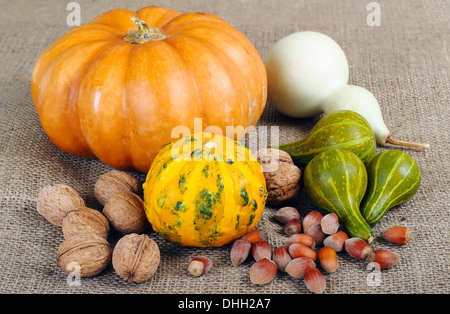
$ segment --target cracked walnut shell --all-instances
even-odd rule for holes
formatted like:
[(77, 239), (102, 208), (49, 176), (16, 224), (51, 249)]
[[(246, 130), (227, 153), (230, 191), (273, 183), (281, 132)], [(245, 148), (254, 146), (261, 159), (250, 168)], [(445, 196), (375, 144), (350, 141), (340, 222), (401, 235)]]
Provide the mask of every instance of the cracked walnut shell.
[(109, 245), (106, 239), (96, 234), (91, 233), (87, 234), (77, 235), (72, 237), (60, 244), (57, 253), (57, 264), (67, 273), (71, 273), (79, 267), (80, 277), (89, 277), (97, 275), (109, 265), (112, 255), (112, 249)]
[(298, 167), (294, 165), (293, 161), (289, 154), (281, 150), (270, 148), (258, 151), (257, 156), (261, 163), (266, 181), (266, 186), (268, 193), (267, 203), (273, 205), (282, 205), (296, 197), (301, 189), (301, 171)]
[(86, 207), (81, 207), (77, 209), (68, 213), (64, 219), (62, 223), (62, 229), (65, 240), (73, 236), (80, 234), (94, 233), (106, 239), (108, 235), (109, 231), (109, 223), (107, 219), (103, 214), (96, 210)]
[(141, 187), (137, 179), (125, 172), (117, 170), (113, 170), (104, 174), (100, 175), (94, 186), (94, 193), (96, 197), (100, 204), (105, 205), (109, 199), (109, 198), (118, 193), (125, 192), (131, 192), (139, 194), (141, 190)]
[(144, 234), (140, 235), (133, 233), (122, 237), (117, 243), (113, 251), (112, 260), (113, 267), (117, 274), (126, 280), (138, 283), (145, 281), (154, 275), (160, 263), (160, 252), (158, 246), (154, 240)]
[(71, 187), (64, 184), (55, 184), (46, 186), (40, 190), (38, 197), (36, 209), (38, 213), (44, 217), (48, 221), (54, 225), (61, 227), (63, 220), (67, 214), (77, 208), (85, 205), (84, 201), (77, 192)]

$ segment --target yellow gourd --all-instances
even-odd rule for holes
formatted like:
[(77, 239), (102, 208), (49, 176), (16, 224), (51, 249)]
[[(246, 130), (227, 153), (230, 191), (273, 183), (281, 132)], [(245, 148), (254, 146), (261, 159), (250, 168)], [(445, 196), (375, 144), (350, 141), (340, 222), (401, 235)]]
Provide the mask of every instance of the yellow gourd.
[(261, 165), (253, 155), (249, 148), (234, 140), (214, 134), (204, 133), (197, 133), (186, 136), (162, 147), (151, 166), (144, 184), (144, 203), (146, 215), (154, 230), (164, 238), (174, 243), (184, 246), (207, 247), (216, 247), (225, 245), (251, 231), (260, 221), (265, 205), (267, 197), (266, 185)]

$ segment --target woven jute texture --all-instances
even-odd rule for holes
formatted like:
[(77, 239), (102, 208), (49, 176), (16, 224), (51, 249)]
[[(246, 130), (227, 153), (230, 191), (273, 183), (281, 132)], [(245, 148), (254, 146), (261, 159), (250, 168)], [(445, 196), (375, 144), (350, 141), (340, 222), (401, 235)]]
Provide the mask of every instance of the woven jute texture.
[[(421, 169), (422, 185), (412, 200), (391, 210), (374, 228), (376, 238), (373, 247), (389, 249), (401, 256), (400, 264), (378, 275), (344, 253), (339, 253), (339, 270), (335, 273), (326, 275), (327, 293), (449, 293), (450, 216), (449, 205), (449, 93), (449, 20), (450, 6), (448, 0), (378, 0), (381, 10), (381, 26), (367, 26), (368, 1), (354, 0), (229, 0), (225, 1), (187, 0), (129, 1), (79, 0), (82, 24), (104, 12), (114, 8), (138, 9), (148, 5), (168, 7), (181, 12), (204, 11), (220, 16), (246, 35), (263, 57), (272, 43), (293, 32), (310, 30), (322, 32), (334, 38), (346, 53), (350, 67), (350, 83), (370, 89), (380, 102), (385, 121), (394, 136), (399, 139), (431, 144), (429, 149), (402, 149), (415, 159)], [(238, 267), (231, 266), (229, 255), (231, 245), (218, 248), (187, 248), (168, 243), (152, 231), (147, 232), (158, 244), (161, 252), (161, 263), (154, 277), (141, 284), (127, 283), (115, 273), (111, 266), (98, 276), (82, 279), (80, 286), (69, 285), (67, 275), (56, 263), (56, 252), (63, 238), (61, 229), (50, 224), (36, 212), (36, 201), (39, 190), (47, 184), (64, 183), (76, 188), (89, 207), (101, 210), (92, 189), (98, 177), (111, 169), (98, 160), (89, 160), (69, 155), (56, 148), (47, 137), (41, 126), (30, 96), (30, 77), (35, 61), (44, 48), (71, 28), (66, 23), (68, 1), (45, 0), (25, 1), (2, 1), (0, 16), (0, 293), (221, 293), (254, 293), (299, 294), (309, 293), (303, 281), (280, 274), (268, 285), (254, 286), (249, 279), (250, 260)], [(318, 119), (293, 119), (280, 114), (268, 104), (256, 130), (263, 133), (265, 127), (278, 126), (280, 142), (285, 143), (305, 137)], [(276, 208), (267, 207), (258, 228), (264, 231), (273, 248), (284, 243), (282, 228), (273, 218)], [(381, 238), (382, 231), (394, 225), (409, 226), (413, 237), (408, 246), (400, 247), (389, 244)], [(187, 263), (196, 255), (205, 255), (213, 259), (213, 268), (204, 276), (195, 278), (187, 273)], [(316, 208), (303, 191), (293, 203), (303, 216), (309, 211)], [(112, 246), (119, 237), (113, 233), (109, 239)], [(130, 173), (142, 182), (145, 174)], [(388, 149), (400, 149), (390, 146), (378, 147), (378, 152)]]

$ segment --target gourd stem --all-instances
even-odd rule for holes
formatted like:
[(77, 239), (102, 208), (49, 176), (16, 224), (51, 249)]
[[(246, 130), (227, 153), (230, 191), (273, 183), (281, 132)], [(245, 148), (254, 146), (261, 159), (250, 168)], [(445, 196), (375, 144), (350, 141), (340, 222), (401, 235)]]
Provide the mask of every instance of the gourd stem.
[(388, 137), (386, 141), (386, 142), (391, 144), (394, 145), (409, 147), (423, 148), (427, 148), (431, 146), (429, 144), (410, 142), (393, 139), (392, 137)]
[(162, 40), (168, 37), (163, 34), (161, 30), (157, 28), (150, 27), (142, 20), (132, 17), (131, 20), (138, 26), (138, 30), (132, 30), (128, 31), (123, 39), (124, 40), (132, 44), (142, 44), (151, 41)]

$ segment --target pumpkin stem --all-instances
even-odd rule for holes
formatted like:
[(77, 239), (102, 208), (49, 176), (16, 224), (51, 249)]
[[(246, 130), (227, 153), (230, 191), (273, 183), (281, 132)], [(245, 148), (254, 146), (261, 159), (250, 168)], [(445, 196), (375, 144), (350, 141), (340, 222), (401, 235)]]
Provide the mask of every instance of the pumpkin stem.
[(128, 31), (123, 39), (124, 40), (132, 44), (141, 44), (145, 43), (149, 41), (162, 40), (168, 37), (163, 34), (161, 30), (157, 28), (150, 27), (142, 20), (132, 17), (131, 20), (138, 26), (138, 30), (132, 30)]
[(417, 143), (404, 141), (393, 139), (392, 137), (388, 137), (386, 141), (386, 142), (391, 144), (394, 145), (409, 147), (427, 148), (431, 146), (428, 144)]

